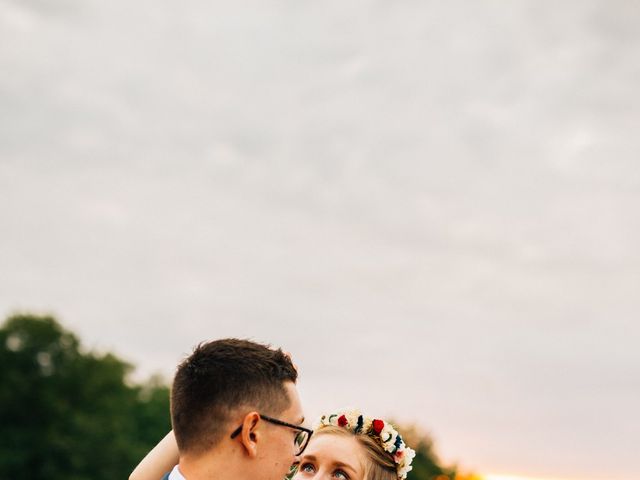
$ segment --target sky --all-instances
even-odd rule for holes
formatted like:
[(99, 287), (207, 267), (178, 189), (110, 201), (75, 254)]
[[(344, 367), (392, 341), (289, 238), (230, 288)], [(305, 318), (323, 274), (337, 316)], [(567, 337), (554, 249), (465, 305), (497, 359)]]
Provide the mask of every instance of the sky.
[(91, 349), (112, 351), (136, 365), (140, 380), (158, 371), (170, 380), (175, 365), (200, 341), (233, 335), (281, 346), (292, 353), (300, 369), (301, 397), (310, 415), (348, 405), (417, 425), (433, 436), (442, 459), (480, 473), (537, 478), (629, 480), (639, 478), (640, 388), (640, 250), (640, 89), (640, 6), (628, 1), (501, 2), (281, 1), (204, 2), (61, 0), (0, 0), (0, 316), (19, 311), (52, 312)]

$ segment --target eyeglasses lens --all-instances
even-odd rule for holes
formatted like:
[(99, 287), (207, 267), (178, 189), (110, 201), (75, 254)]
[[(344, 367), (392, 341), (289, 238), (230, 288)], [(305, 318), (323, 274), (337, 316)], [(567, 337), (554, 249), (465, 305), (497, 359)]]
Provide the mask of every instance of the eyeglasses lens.
[(304, 431), (299, 431), (296, 436), (295, 439), (295, 444), (297, 448), (297, 454), (300, 454), (304, 449), (306, 445), (308, 438), (308, 432)]

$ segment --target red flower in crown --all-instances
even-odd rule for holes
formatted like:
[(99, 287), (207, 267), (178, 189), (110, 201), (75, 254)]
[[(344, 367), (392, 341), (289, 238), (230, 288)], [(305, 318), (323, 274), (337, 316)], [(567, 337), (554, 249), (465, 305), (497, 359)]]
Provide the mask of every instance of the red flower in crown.
[(377, 435), (381, 435), (380, 434), (384, 428), (384, 423), (382, 420), (376, 419), (374, 420), (373, 421), (372, 426), (374, 431)]
[(344, 427), (346, 426), (348, 422), (346, 417), (345, 415), (341, 415), (338, 419), (338, 424), (340, 427)]

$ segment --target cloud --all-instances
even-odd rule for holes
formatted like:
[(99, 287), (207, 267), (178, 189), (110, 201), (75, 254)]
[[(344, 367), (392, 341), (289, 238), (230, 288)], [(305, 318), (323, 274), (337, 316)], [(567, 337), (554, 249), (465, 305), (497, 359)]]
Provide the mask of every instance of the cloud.
[(637, 14), (621, 4), (569, 2), (551, 9), (528, 1), (496, 6), (455, 2), (440, 6), (381, 2), (289, 6), (255, 2), (250, 6), (197, 2), (189, 7), (117, 2), (65, 2), (55, 9), (42, 2), (0, 2), (0, 61), (7, 67), (0, 76), (0, 219), (0, 312), (18, 308), (53, 310), (93, 347), (112, 348), (141, 366), (141, 376), (159, 368), (168, 375), (193, 344), (206, 338), (236, 335), (283, 345), (294, 353), (303, 371), (302, 387), (310, 411), (361, 402), (363, 407), (417, 421), (435, 431), (445, 456), (481, 470), (528, 471), (540, 475), (615, 475), (632, 478), (640, 469), (629, 448), (640, 386), (634, 383), (640, 362), (635, 344), (640, 227), (635, 220), (638, 195), (637, 89), (634, 74), (638, 61)]

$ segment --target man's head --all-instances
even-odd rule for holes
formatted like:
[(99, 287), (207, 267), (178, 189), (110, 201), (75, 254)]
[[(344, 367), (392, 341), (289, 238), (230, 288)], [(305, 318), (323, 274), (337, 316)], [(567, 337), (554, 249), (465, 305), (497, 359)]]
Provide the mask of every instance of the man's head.
[[(224, 339), (201, 344), (194, 351), (178, 368), (174, 380), (171, 397), (171, 412), (173, 428), (181, 456), (200, 457), (208, 454), (215, 448), (230, 448), (241, 460), (258, 459), (251, 466), (278, 464), (285, 474), (295, 454), (295, 430), (261, 420), (260, 414), (281, 419), (286, 422), (297, 424), (302, 422), (302, 412), (295, 385), (297, 372), (288, 355), (279, 350), (273, 350), (267, 346), (244, 340)], [(231, 439), (231, 433), (240, 425), (241, 432)], [(272, 478), (283, 478), (278, 471)]]

